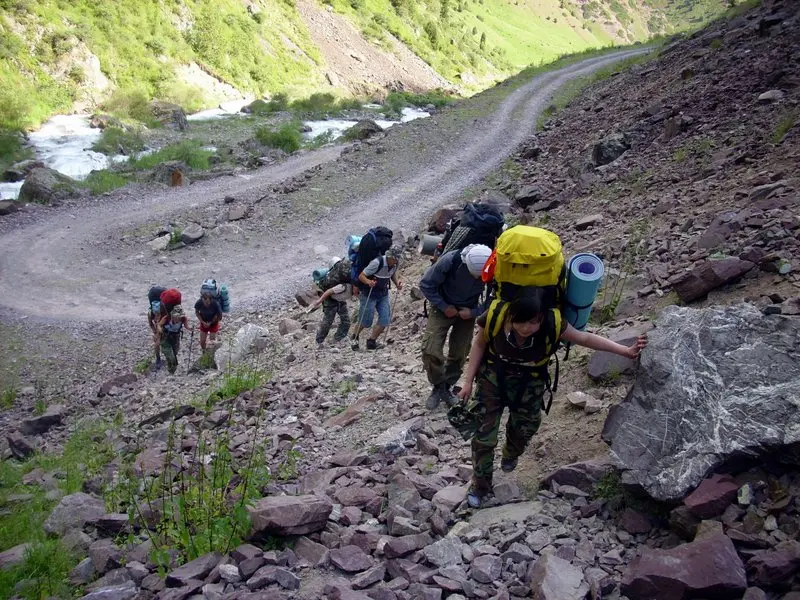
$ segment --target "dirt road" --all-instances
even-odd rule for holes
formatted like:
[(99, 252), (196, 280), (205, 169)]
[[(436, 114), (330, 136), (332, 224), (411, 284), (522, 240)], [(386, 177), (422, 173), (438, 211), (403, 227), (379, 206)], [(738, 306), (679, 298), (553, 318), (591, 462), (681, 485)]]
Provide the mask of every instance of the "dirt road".
[[(232, 195), (245, 202), (262, 197), (272, 185), (338, 159), (344, 147), (329, 147), (295, 156), (281, 163), (241, 175), (198, 182), (186, 188), (154, 191), (127, 188), (88, 204), (42, 211), (32, 222), (6, 225), (0, 234), (0, 285), (14, 293), (0, 294), (0, 305), (17, 316), (24, 315), (51, 320), (97, 321), (142, 318), (146, 288), (157, 283), (193, 291), (205, 277), (214, 276), (230, 285), (236, 307), (267, 307), (278, 303), (309, 281), (309, 273), (332, 255), (341, 254), (345, 237), (380, 223), (412, 233), (434, 209), (455, 199), (501, 163), (535, 128), (537, 118), (556, 90), (571, 78), (581, 77), (614, 62), (647, 50), (639, 49), (588, 60), (535, 78), (510, 94), (485, 118), (477, 119), (452, 139), (439, 139), (434, 161), (424, 150), (392, 178), (376, 169), (363, 175), (376, 178), (376, 193), (337, 204), (325, 218), (305, 220), (284, 215), (284, 225), (265, 234), (261, 229), (230, 239), (216, 238), (157, 259), (145, 244), (134, 246), (119, 241), (152, 230), (156, 224), (177, 220), (188, 211), (218, 210), (223, 196)], [(438, 115), (423, 125), (427, 128), (435, 127)]]

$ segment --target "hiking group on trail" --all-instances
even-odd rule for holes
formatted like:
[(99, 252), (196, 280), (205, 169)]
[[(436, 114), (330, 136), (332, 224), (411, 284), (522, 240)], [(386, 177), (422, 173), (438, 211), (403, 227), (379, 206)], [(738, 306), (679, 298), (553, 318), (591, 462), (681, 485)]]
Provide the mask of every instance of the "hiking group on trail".
[[(559, 237), (551, 231), (525, 225), (506, 227), (502, 213), (490, 205), (469, 203), (458, 220), (451, 221), (418, 285), (425, 302), (426, 327), (421, 342), (422, 364), (432, 388), (425, 406), (433, 411), (444, 401), (449, 421), (471, 445), (473, 474), (466, 501), (472, 508), (480, 508), (492, 491), (495, 452), (503, 412), (508, 409), (505, 443), (502, 449), (501, 470), (512, 472), (548, 410), (558, 386), (559, 366), (557, 350), (574, 344), (635, 359), (648, 344), (644, 334), (628, 347), (584, 330), (603, 270), (601, 259), (591, 254), (579, 254), (566, 264)], [(403, 288), (397, 274), (403, 247), (392, 245), (393, 232), (385, 227), (375, 227), (362, 236), (347, 237), (345, 258), (335, 258), (331, 267), (315, 270), (311, 277), (320, 293), (308, 310), (324, 309), (314, 340), (321, 349), (338, 315), (339, 322), (334, 334), (334, 344), (349, 339), (352, 350), (359, 351), (359, 333), (370, 328), (365, 349), (377, 350), (379, 336), (386, 331), (387, 344), (397, 296), (390, 302), (390, 287)], [(148, 321), (154, 337), (157, 367), (165, 356), (170, 374), (177, 370), (177, 355), (183, 328), (194, 330), (180, 306), (180, 291), (152, 288)], [(226, 289), (212, 280), (205, 280), (194, 309), (199, 323), (201, 349), (206, 352), (208, 339), (213, 344), (223, 316), (230, 309)], [(353, 323), (347, 307), (352, 297), (360, 298)], [(555, 375), (551, 379), (550, 364), (555, 362)]]
[[(190, 322), (181, 304), (183, 296), (178, 289), (155, 286), (148, 291), (148, 304), (147, 321), (153, 337), (155, 360), (155, 371), (163, 367), (162, 356), (166, 359), (168, 372), (174, 375), (178, 366), (178, 357), (184, 329), (189, 330), (192, 336), (190, 343), (190, 357), (195, 328)], [(214, 279), (206, 279), (201, 286), (200, 295), (194, 306), (195, 312), (199, 325), (201, 351), (207, 352), (207, 341), (214, 345), (223, 314), (229, 311), (229, 299), (226, 286), (218, 286)]]

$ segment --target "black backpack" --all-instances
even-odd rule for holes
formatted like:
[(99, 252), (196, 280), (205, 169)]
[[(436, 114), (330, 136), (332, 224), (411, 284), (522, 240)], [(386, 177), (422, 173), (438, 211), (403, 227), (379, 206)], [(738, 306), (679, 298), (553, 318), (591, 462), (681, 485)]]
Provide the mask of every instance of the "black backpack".
[(368, 231), (361, 239), (358, 245), (358, 251), (350, 254), (351, 264), (351, 280), (355, 283), (359, 283), (358, 276), (369, 264), (374, 259), (381, 256), (391, 248), (393, 236), (393, 231), (387, 228), (379, 226)]
[(148, 295), (149, 307), (151, 311), (155, 313), (156, 311), (153, 310), (154, 303), (160, 303), (160, 296), (168, 288), (158, 286), (154, 286), (149, 289)]
[(502, 213), (493, 205), (468, 203), (464, 208), (463, 213), (460, 219), (453, 219), (449, 224), (441, 243), (442, 250), (440, 254), (458, 249), (462, 249), (471, 244), (482, 244), (494, 249), (498, 237), (502, 231), (504, 220)]

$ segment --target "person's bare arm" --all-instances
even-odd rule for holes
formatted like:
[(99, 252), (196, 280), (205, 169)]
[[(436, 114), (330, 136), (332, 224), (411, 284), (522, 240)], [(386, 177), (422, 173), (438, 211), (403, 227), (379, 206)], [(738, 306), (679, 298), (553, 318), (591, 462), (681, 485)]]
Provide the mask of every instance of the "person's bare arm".
[(562, 339), (594, 350), (610, 352), (622, 356), (633, 359), (637, 358), (641, 352), (647, 345), (648, 339), (646, 334), (639, 336), (632, 346), (625, 346), (603, 337), (588, 332), (580, 331), (569, 325), (562, 335)]
[(484, 328), (478, 327), (477, 331), (474, 337), (468, 360), (468, 365), (464, 375), (464, 382), (458, 396), (463, 399), (469, 398), (472, 393), (473, 383), (483, 358), (487, 345), (484, 332)]

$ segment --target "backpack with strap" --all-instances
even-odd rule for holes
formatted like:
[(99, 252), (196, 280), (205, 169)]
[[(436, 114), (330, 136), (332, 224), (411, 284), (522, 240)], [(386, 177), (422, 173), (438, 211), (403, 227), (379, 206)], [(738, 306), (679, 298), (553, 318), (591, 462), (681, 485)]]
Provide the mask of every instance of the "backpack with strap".
[(158, 314), (160, 311), (161, 302), (160, 298), (162, 293), (166, 291), (166, 288), (159, 286), (152, 286), (148, 292), (148, 297), (149, 307), (150, 311), (154, 314)]
[(315, 282), (321, 291), (325, 291), (337, 285), (350, 283), (351, 277), (351, 266), (349, 258), (342, 258), (331, 266), (324, 275)]
[(230, 313), (230, 295), (226, 284), (218, 285), (215, 279), (206, 279), (201, 286), (200, 293), (211, 293), (212, 297), (219, 303), (223, 313)]
[[(379, 226), (371, 229), (362, 237), (358, 243), (351, 243), (348, 249), (348, 257), (351, 262), (351, 282), (362, 285), (358, 278), (361, 272), (368, 266), (371, 261), (380, 256), (390, 249), (392, 244), (393, 232), (388, 228)], [(353, 235), (351, 237), (347, 239), (353, 239)]]
[(502, 214), (495, 206), (487, 204), (467, 203), (464, 208), (461, 218), (451, 220), (441, 242), (441, 251), (435, 258), (451, 250), (462, 249), (471, 244), (482, 244), (494, 249), (497, 238), (501, 234), (504, 223), (504, 218)]
[[(533, 365), (527, 365), (531, 378), (543, 378), (550, 397), (544, 409), (548, 414), (552, 401), (553, 393), (557, 391), (559, 371), (557, 352), (562, 324), (562, 312), (566, 283), (566, 268), (560, 239), (555, 233), (541, 228), (519, 225), (506, 230), (497, 240), (497, 247), (488, 260), (482, 275), (483, 281), (488, 283), (494, 280), (497, 286), (496, 295), (489, 307), (484, 335), (491, 350), (494, 338), (501, 334), (510, 303), (527, 288), (534, 287), (543, 290), (543, 307), (546, 315), (542, 325), (545, 347), (545, 358)], [(503, 361), (497, 357), (487, 356), (488, 360), (497, 360), (498, 375), (502, 380), (504, 368)], [(547, 368), (553, 355), (556, 363), (555, 376), (551, 381)]]

